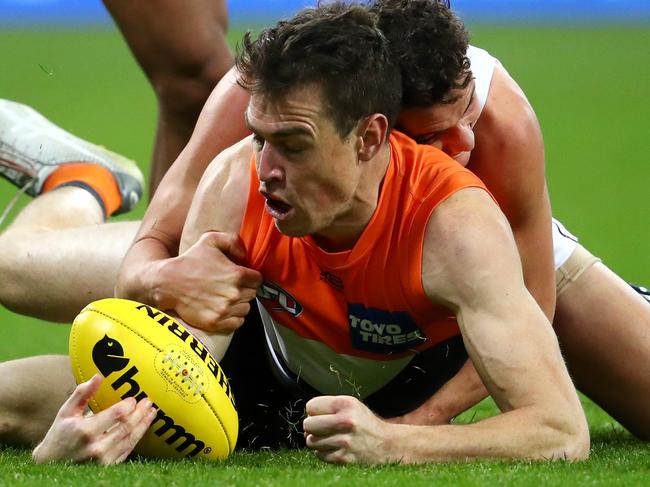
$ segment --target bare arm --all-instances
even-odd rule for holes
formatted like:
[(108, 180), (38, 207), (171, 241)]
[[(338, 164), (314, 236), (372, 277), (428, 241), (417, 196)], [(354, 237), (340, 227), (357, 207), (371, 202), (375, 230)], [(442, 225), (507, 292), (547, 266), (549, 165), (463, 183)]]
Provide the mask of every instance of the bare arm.
[(564, 365), (556, 338), (550, 324), (524, 285), (515, 245), (507, 223), (487, 194), (478, 189), (466, 189), (455, 194), (437, 208), (429, 221), (423, 257), (423, 282), (425, 291), (432, 301), (444, 304), (455, 310), (468, 352), (480, 375), (502, 412), (497, 416), (469, 425), (416, 426), (386, 423), (373, 416), (361, 403), (350, 397), (323, 397), (309, 401), (304, 428), (309, 434), (307, 444), (325, 460), (337, 462), (359, 461), (375, 463), (393, 461), (412, 463), (480, 458), (581, 459), (588, 455), (589, 441), (586, 420), (576, 393)]
[[(515, 246), (507, 224), (485, 193), (472, 188), (455, 194), (436, 211), (429, 222), (423, 267), (423, 282), (430, 299), (445, 302), (455, 310), (468, 352), (482, 380), (502, 411), (500, 415), (472, 425), (444, 426), (428, 430), (436, 439), (432, 454), (454, 458), (490, 456), (545, 459), (554, 458), (584, 458), (588, 449), (588, 436), (586, 422), (575, 390), (566, 370), (555, 335), (549, 322), (524, 286), (521, 269)], [(435, 243), (442, 236), (448, 236), (452, 246), (441, 246)], [(447, 451), (436, 451), (442, 444)], [(462, 229), (458, 228), (458, 221), (463, 221)]]
[(551, 210), (545, 178), (545, 158), (542, 134), (535, 114), (523, 92), (502, 66), (497, 64), (491, 85), (487, 103), (475, 128), (476, 148), (467, 167), (478, 175), (495, 197), (511, 226), (522, 263), (525, 284), (548, 318), (552, 322), (555, 309), (555, 279), (551, 225)]
[[(512, 229), (521, 261), (526, 286), (547, 317), (552, 322), (555, 310), (555, 278), (551, 229), (551, 211), (545, 178), (544, 148), (541, 131), (535, 114), (523, 92), (502, 66), (498, 63), (492, 80), (487, 103), (475, 128), (476, 145), (467, 167), (480, 177), (495, 197), (506, 216)], [(421, 407), (394, 421), (414, 424), (443, 424), (489, 395), (470, 360), (462, 369)]]
[[(233, 70), (217, 86), (207, 102), (188, 145), (165, 176), (148, 209), (137, 235), (122, 264), (115, 295), (141, 301), (163, 309), (175, 310), (180, 304), (179, 297), (184, 296), (186, 301), (187, 320), (202, 328), (213, 329), (217, 326), (221, 313), (226, 307), (223, 302), (213, 302), (212, 308), (214, 316), (204, 321), (195, 319), (203, 310), (212, 307), (199, 297), (194, 299), (192, 292), (193, 287), (184, 281), (187, 269), (182, 259), (170, 259), (178, 255), (181, 234), (197, 186), (207, 166), (217, 154), (247, 135), (243, 115), (248, 99), (247, 93), (235, 84)], [(241, 256), (242, 249), (235, 243), (218, 241), (211, 243), (228, 252), (234, 260)], [(208, 265), (195, 268), (197, 281), (209, 282), (215, 275), (215, 270)], [(206, 289), (196, 288), (198, 294), (207, 295)]]
[[(179, 258), (189, 263), (185, 272), (183, 283), (188, 288), (179, 294), (176, 311), (191, 318), (181, 318), (188, 329), (204, 343), (218, 361), (222, 358), (230, 342), (232, 332), (242, 324), (250, 309), (250, 303), (262, 281), (260, 272), (232, 263), (231, 256), (235, 247), (245, 258), (245, 252), (239, 233), (246, 205), (249, 186), (249, 166), (252, 149), (249, 138), (222, 152), (207, 168), (196, 191), (182, 234), (179, 250)], [(213, 292), (223, 296), (217, 319), (221, 323), (217, 331), (194, 326), (197, 321), (210, 322), (215, 320), (214, 311), (208, 307), (199, 306), (197, 315), (183, 313), (188, 307), (185, 296), (192, 295), (194, 300), (188, 304), (193, 305), (198, 298), (206, 302), (213, 301)], [(208, 267), (216, 276), (201, 272)], [(199, 272), (192, 271), (200, 268)]]

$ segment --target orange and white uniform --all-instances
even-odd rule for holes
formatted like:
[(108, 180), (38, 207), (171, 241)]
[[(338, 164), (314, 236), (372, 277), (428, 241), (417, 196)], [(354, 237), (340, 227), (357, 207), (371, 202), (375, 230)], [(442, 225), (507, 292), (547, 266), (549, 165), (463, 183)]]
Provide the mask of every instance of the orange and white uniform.
[[(348, 394), (371, 400), (385, 389), (395, 395), (404, 392), (394, 384), (408, 380), (404, 373), (409, 367), (421, 375), (427, 390), (413, 383), (424, 401), (434, 384), (441, 385), (439, 379), (444, 369), (453, 368), (455, 372), (464, 360), (449, 355), (454, 364), (445, 364), (444, 346), (462, 347), (458, 324), (449, 309), (434, 304), (426, 297), (422, 284), (422, 254), (426, 225), (433, 210), (445, 199), (462, 188), (473, 187), (486, 188), (477, 177), (437, 149), (419, 145), (395, 130), (390, 137), (390, 158), (376, 210), (354, 247), (345, 252), (329, 253), (319, 248), (311, 237), (288, 237), (278, 231), (271, 216), (265, 210), (265, 200), (258, 192), (258, 180), (253, 159), (251, 166), (251, 181), (247, 205), (240, 232), (247, 250), (247, 266), (258, 270), (264, 275), (264, 283), (257, 294), (270, 353), (299, 380), (303, 381), (320, 394)], [(445, 373), (444, 383), (451, 376)]]

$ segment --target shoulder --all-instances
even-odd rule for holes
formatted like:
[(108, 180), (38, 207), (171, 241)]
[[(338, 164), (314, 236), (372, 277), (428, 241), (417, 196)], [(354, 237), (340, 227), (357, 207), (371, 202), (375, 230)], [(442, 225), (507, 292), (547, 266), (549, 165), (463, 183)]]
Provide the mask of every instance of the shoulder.
[(184, 232), (201, 233), (212, 230), (238, 233), (246, 206), (250, 184), (250, 165), (253, 152), (250, 136), (224, 151), (213, 159), (202, 177), (194, 197), (187, 219)]
[[(504, 149), (517, 149), (529, 143), (538, 143), (541, 139), (541, 133), (536, 115), (530, 103), (522, 89), (501, 64), (497, 63), (495, 67), (485, 108), (476, 126), (477, 137), (494, 139), (496, 135), (495, 146)], [(485, 132), (486, 137), (482, 137), (481, 132)]]
[(426, 228), (422, 261), (422, 280), (425, 292), (431, 301), (456, 309), (463, 303), (468, 303), (486, 294), (482, 290), (488, 290), (495, 275), (503, 273), (521, 277), (521, 267), (513, 236), (507, 220), (491, 197), (485, 190), (471, 187), (459, 190), (444, 201), (431, 213)]
[(204, 173), (197, 189), (195, 199), (215, 199), (224, 200), (224, 198), (241, 199), (246, 197), (249, 183), (250, 164), (253, 151), (250, 136), (224, 150), (213, 159)]
[(475, 127), (476, 147), (472, 154), (468, 167), (480, 177), (495, 197), (513, 225), (527, 214), (527, 208), (542, 200), (546, 190), (545, 174), (544, 146), (540, 127), (535, 113), (525, 94), (515, 81), (501, 65), (497, 64), (492, 81), (487, 103)]

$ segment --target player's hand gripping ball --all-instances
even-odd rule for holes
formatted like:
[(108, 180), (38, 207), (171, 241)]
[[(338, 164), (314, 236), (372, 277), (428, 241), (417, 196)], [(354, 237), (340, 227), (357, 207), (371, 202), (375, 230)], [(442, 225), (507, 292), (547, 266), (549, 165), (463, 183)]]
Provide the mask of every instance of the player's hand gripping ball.
[(144, 456), (158, 458), (177, 458), (190, 457), (210, 459), (226, 458), (235, 448), (238, 431), (238, 418), (229, 384), (218, 364), (204, 346), (177, 321), (157, 309), (132, 301), (120, 299), (104, 299), (87, 305), (76, 318), (71, 329), (69, 345), (72, 368), (77, 384), (86, 381), (98, 372), (106, 377), (96, 395), (90, 401), (90, 407), (95, 413), (107, 408), (124, 398), (132, 396), (139, 400), (148, 396), (157, 410), (157, 416), (134, 451)]

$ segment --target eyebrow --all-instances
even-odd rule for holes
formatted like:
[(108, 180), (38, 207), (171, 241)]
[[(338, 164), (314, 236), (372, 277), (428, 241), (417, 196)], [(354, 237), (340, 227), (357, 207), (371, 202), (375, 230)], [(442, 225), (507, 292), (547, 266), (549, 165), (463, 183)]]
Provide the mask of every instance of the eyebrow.
[[(275, 137), (287, 137), (296, 135), (300, 135), (311, 136), (311, 132), (301, 127), (288, 127), (273, 132), (267, 135)], [(251, 124), (249, 120), (247, 111), (244, 115), (246, 128), (255, 134), (258, 134), (258, 132)]]

